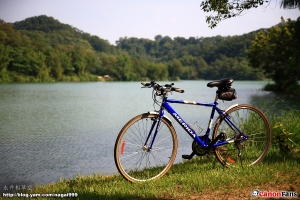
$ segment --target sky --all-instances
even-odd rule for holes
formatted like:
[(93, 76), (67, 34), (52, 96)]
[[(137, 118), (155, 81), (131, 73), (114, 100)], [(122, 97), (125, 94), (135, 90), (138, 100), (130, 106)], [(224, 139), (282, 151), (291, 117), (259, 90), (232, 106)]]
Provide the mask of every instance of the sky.
[(153, 40), (156, 35), (168, 36), (172, 38), (179, 37), (189, 38), (190, 37), (210, 37), (218, 35), (227, 36), (240, 35), (263, 28), (269, 28), (277, 24), (281, 21), (281, 16), (285, 19), (289, 18), (295, 21), (300, 15), (300, 9), (285, 10), (280, 8), (280, 1), (276, 0), (271, 0), (270, 4), (247, 11), (241, 16), (235, 18), (227, 19), (219, 23), (216, 28), (209, 28), (205, 17), (210, 13), (204, 13), (200, 8), (200, 4), (202, 0), (106, 0), (0, 0), (0, 18), (6, 22), (12, 22), (21, 21), (27, 18), (35, 16), (44, 15), (51, 16), (62, 23), (70, 25), (92, 35), (95, 35), (106, 40), (111, 44), (115, 45), (118, 39), (126, 37), (147, 38)]

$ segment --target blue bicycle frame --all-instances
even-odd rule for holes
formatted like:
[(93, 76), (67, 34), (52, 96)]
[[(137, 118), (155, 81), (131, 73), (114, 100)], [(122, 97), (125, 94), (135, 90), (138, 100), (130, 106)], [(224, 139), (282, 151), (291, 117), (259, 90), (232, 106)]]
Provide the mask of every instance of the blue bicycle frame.
[[(161, 120), (164, 116), (164, 110), (168, 110), (167, 111), (182, 127), (202, 148), (206, 149), (224, 145), (234, 142), (234, 138), (230, 138), (225, 141), (218, 140), (214, 144), (210, 146), (209, 141), (209, 135), (213, 121), (214, 116), (216, 110), (218, 113), (228, 125), (231, 129), (242, 136), (239, 140), (247, 140), (248, 138), (230, 119), (223, 110), (222, 110), (217, 107), (218, 103), (216, 101), (213, 103), (205, 103), (193, 101), (189, 101), (173, 99), (169, 99), (165, 97), (162, 102), (161, 107), (157, 121), (153, 123), (145, 143), (144, 146), (146, 147), (147, 144), (151, 134), (157, 122), (157, 124), (152, 141), (151, 140), (151, 144), (148, 148), (148, 151), (151, 151), (154, 142), (161, 122)], [(169, 103), (187, 104), (203, 106), (210, 107), (212, 107), (212, 109), (209, 122), (205, 136), (205, 140), (203, 142), (192, 128), (185, 122), (175, 110), (171, 107)]]

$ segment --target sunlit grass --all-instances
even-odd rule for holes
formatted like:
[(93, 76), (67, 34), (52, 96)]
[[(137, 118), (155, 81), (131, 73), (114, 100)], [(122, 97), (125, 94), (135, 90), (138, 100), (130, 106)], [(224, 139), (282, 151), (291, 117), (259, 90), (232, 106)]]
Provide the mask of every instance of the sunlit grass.
[(79, 175), (70, 180), (62, 180), (57, 183), (44, 186), (36, 186), (31, 193), (38, 193), (42, 194), (49, 193), (58, 193), (62, 194), (66, 193), (75, 192), (78, 194), (78, 199), (139, 199), (144, 198), (148, 199), (183, 198), (187, 198), (193, 195), (199, 196), (208, 194), (221, 193), (230, 193), (233, 195), (241, 189), (249, 198), (251, 191), (255, 189), (266, 190), (276, 188), (283, 190), (294, 188), (295, 190), (300, 188), (300, 177), (299, 160), (291, 159), (283, 160), (281, 156), (277, 152), (272, 152), (272, 154), (266, 157), (264, 162), (256, 166), (248, 167), (226, 168), (219, 164), (213, 156), (197, 158), (186, 162), (174, 165), (168, 173), (159, 180), (141, 183), (131, 183), (125, 180), (119, 175), (106, 176), (100, 175), (81, 176)]

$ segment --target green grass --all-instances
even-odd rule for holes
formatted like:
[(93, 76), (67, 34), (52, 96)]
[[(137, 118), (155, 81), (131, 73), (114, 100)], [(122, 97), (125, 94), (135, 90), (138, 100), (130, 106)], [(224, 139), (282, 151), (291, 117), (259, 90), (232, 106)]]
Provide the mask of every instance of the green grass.
[(47, 194), (48, 193), (57, 193), (61, 194), (73, 192), (78, 193), (78, 199), (170, 199), (198, 197), (199, 198), (204, 195), (211, 195), (211, 197), (221, 197), (228, 194), (228, 198), (233, 198), (237, 195), (242, 198), (250, 197), (251, 191), (255, 189), (276, 191), (279, 190), (296, 190), (299, 194), (300, 182), (300, 178), (299, 159), (287, 159), (283, 160), (281, 156), (274, 152), (272, 154), (265, 158), (264, 162), (256, 166), (240, 168), (225, 168), (218, 163), (213, 157), (208, 157), (199, 158), (180, 164), (174, 165), (171, 169), (165, 176), (158, 180), (144, 183), (131, 183), (123, 179), (120, 175), (106, 176), (99, 175), (83, 176), (79, 175), (70, 180), (61, 180), (60, 182), (44, 186), (36, 186), (31, 193)]
[[(88, 176), (77, 175), (73, 179), (67, 180), (61, 179), (59, 182), (47, 185), (36, 185), (32, 191), (23, 191), (23, 193), (41, 194), (58, 193), (56, 194), (77, 193), (78, 197), (72, 199), (215, 199), (250, 199), (252, 190), (257, 189), (264, 191), (295, 191), (300, 193), (300, 152), (299, 148), (300, 136), (300, 111), (292, 111), (283, 111), (279, 114), (273, 115), (269, 113), (272, 131), (277, 134), (295, 133), (288, 135), (288, 138), (295, 142), (294, 146), (291, 146), (291, 151), (287, 153), (283, 153), (280, 149), (277, 141), (273, 139), (271, 148), (262, 163), (254, 166), (250, 166), (227, 168), (218, 163), (214, 155), (194, 158), (195, 159), (174, 165), (168, 173), (160, 179), (153, 181), (141, 183), (131, 183), (127, 181), (119, 174), (107, 176), (96, 174)], [(284, 124), (280, 128), (276, 127), (279, 123)], [(11, 199), (21, 199), (19, 198), (8, 198)], [(43, 198), (47, 200), (52, 198)]]
[(295, 155), (300, 154), (300, 110), (288, 110), (290, 111), (282, 110), (277, 110), (276, 112), (272, 112), (272, 108), (270, 110), (266, 112), (268, 116), (271, 125), (272, 131), (272, 142), (273, 148), (279, 149), (279, 150), (283, 157), (287, 155)]

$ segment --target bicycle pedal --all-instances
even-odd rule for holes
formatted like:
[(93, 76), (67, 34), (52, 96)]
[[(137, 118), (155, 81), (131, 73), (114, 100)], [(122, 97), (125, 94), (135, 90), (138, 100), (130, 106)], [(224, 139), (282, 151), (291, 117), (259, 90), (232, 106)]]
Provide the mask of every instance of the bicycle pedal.
[(185, 159), (190, 159), (190, 155), (182, 155), (182, 158)]
[(188, 160), (192, 159), (192, 157), (196, 154), (193, 152), (189, 155), (182, 155), (182, 158), (185, 159), (190, 159)]

